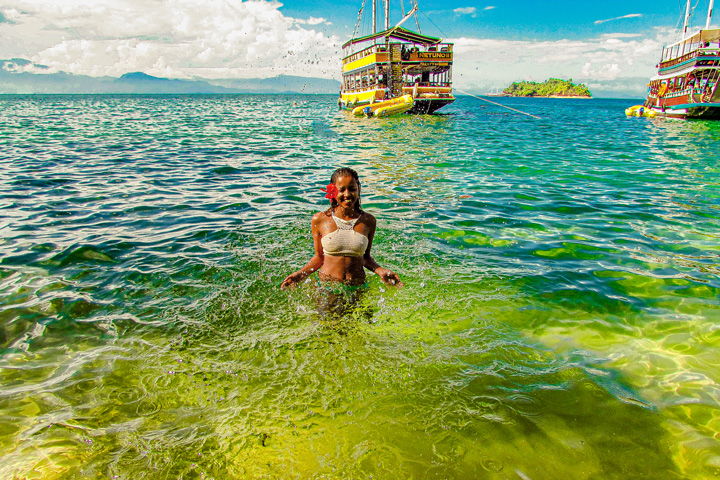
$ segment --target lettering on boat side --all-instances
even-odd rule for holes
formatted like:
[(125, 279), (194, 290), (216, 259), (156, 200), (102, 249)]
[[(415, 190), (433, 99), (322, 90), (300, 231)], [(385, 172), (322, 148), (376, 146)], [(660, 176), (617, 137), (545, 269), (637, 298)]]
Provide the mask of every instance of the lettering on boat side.
[(445, 59), (449, 59), (453, 57), (451, 52), (418, 52), (419, 59), (420, 58)]

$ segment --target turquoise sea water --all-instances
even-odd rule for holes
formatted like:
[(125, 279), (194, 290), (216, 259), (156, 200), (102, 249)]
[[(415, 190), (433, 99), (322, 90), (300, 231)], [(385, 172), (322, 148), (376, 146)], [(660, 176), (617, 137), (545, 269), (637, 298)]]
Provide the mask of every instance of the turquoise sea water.
[[(336, 109), (335, 96), (31, 96), (4, 96), (0, 106), (0, 478), (98, 478), (549, 479), (712, 478), (720, 474), (720, 123), (624, 118), (623, 110), (633, 102), (607, 100), (499, 99), (506, 104), (542, 117), (538, 120), (463, 97), (439, 115), (357, 120)], [(400, 272), (407, 287), (388, 291), (373, 275), (360, 314), (329, 322), (320, 318), (312, 283), (286, 293), (278, 289), (281, 280), (311, 257), (310, 215), (326, 207), (321, 188), (338, 165), (355, 167), (363, 180), (363, 207), (379, 219), (373, 254), (380, 264)]]

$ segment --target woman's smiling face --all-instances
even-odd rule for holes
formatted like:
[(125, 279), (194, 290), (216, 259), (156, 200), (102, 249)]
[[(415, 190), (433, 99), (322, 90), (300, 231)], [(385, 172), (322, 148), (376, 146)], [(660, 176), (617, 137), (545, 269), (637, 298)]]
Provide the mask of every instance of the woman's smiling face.
[(336, 179), (335, 184), (338, 190), (337, 199), (338, 205), (347, 211), (353, 209), (360, 196), (360, 186), (352, 176), (346, 175), (348, 176), (341, 176)]

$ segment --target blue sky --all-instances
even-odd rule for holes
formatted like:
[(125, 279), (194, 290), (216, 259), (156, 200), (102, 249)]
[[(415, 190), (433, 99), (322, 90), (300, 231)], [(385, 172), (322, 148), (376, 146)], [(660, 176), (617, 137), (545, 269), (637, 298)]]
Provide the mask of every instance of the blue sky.
[[(676, 0), (652, 2), (645, 0), (631, 2), (614, 0), (599, 2), (582, 2), (562, 0), (540, 1), (461, 1), (441, 2), (430, 0), (421, 1), (420, 25), (433, 33), (450, 37), (473, 36), (495, 38), (510, 36), (522, 40), (550, 40), (563, 38), (576, 39), (621, 31), (625, 33), (644, 33), (658, 26), (674, 27), (682, 16), (685, 4)], [(309, 15), (328, 19), (337, 29), (337, 33), (343, 33), (354, 27), (357, 11), (362, 2), (344, 0), (307, 2), (291, 0), (283, 2), (282, 10), (293, 16)], [(393, 5), (391, 20), (400, 20), (400, 2)], [(698, 5), (702, 17), (706, 14), (707, 2), (700, 1)], [(410, 5), (409, 0), (405, 0), (405, 9)], [(461, 9), (464, 13), (454, 13)]]
[[(266, 77), (287, 74), (339, 79), (340, 63), (339, 46), (351, 36), (362, 0), (269, 1), (207, 0), (0, 0), (0, 59), (23, 58), (50, 68), (45, 70), (29, 65), (17, 67), (35, 73), (60, 71), (95, 76), (117, 76), (133, 71), (171, 78), (221, 78)], [(419, 18), (423, 33), (442, 37), (455, 43), (454, 85), (475, 93), (495, 91), (516, 80), (542, 81), (550, 77), (568, 78), (587, 84), (593, 92), (602, 96), (636, 95), (641, 98), (664, 44), (675, 40), (684, 7), (682, 0), (581, 2), (566, 0), (530, 1), (449, 1), (421, 0)], [(708, 0), (693, 0), (697, 11), (692, 24), (704, 26)], [(399, 0), (391, 8), (391, 24), (400, 19)], [(363, 33), (368, 33), (370, 21), (366, 15)], [(404, 25), (414, 29), (414, 19)], [(404, 0), (406, 10), (411, 6), (409, 0)]]

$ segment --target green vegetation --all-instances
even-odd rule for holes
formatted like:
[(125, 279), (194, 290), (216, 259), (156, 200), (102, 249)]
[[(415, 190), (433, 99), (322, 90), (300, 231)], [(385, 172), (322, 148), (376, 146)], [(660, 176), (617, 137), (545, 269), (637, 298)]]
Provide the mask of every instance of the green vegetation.
[(572, 79), (566, 80), (551, 78), (542, 83), (522, 81), (524, 82), (515, 82), (503, 91), (503, 93), (511, 96), (528, 97), (538, 96), (543, 97), (590, 97), (592, 96), (587, 87), (583, 84), (576, 85), (572, 83)]

